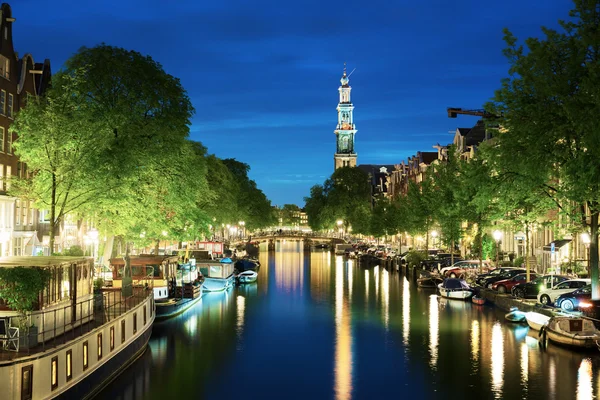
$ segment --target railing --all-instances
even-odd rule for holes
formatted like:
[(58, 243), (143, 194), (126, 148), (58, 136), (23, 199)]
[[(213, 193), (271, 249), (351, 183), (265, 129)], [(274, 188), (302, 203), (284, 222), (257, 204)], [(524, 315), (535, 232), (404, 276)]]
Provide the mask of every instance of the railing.
[[(0, 349), (0, 361), (6, 361), (45, 351), (62, 345), (116, 319), (145, 301), (148, 297), (153, 295), (152, 287), (146, 285), (142, 287), (138, 285), (131, 287), (132, 296), (124, 296), (121, 289), (104, 289), (99, 293), (95, 293), (91, 299), (77, 303), (74, 307), (70, 304), (60, 308), (32, 313), (26, 316), (26, 324), (20, 324), (17, 335), (7, 339), (1, 339), (5, 344)], [(12, 317), (13, 321), (18, 321), (20, 317)], [(72, 317), (75, 311), (75, 318)]]

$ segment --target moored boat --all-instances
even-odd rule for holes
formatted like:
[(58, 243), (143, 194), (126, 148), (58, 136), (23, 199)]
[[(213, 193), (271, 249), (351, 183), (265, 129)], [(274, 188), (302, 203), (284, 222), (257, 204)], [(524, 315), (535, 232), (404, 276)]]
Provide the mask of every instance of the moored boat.
[(506, 314), (505, 315), (505, 319), (510, 322), (516, 322), (520, 323), (522, 322), (526, 322), (526, 316), (524, 312), (519, 310), (517, 307), (511, 307), (510, 312)]
[(534, 312), (527, 312), (526, 314), (525, 312), (526, 321), (529, 326), (531, 329), (539, 331), (543, 326), (547, 324), (551, 317), (548, 316), (540, 313)]
[(198, 270), (195, 264), (195, 260), (193, 259), (188, 263), (178, 265), (175, 278), (175, 284), (171, 283), (171, 287), (169, 291), (169, 297), (156, 302), (156, 319), (162, 319), (174, 316), (188, 309), (200, 301), (203, 290), (203, 279)]
[(419, 287), (426, 288), (437, 288), (439, 284), (443, 283), (443, 279), (437, 276), (428, 276), (426, 277), (418, 278), (417, 280), (417, 284)]
[(151, 280), (138, 286), (126, 284), (120, 289), (103, 289), (98, 293), (92, 292), (93, 274), (93, 259), (82, 257), (41, 257), (0, 257), (0, 268), (20, 269), (28, 274), (46, 270), (49, 274), (45, 286), (39, 293), (39, 302), (33, 305), (34, 310), (21, 313), (2, 307), (0, 314), (0, 337), (5, 327), (10, 334), (10, 339), (0, 338), (2, 342), (8, 341), (8, 346), (0, 347), (0, 379), (3, 399), (91, 398), (141, 355), (145, 350), (151, 333), (155, 312)]
[(453, 299), (465, 300), (469, 298), (474, 294), (467, 282), (461, 279), (455, 278), (447, 278), (440, 284), (438, 286), (441, 296), (446, 298)]
[(480, 305), (484, 305), (486, 301), (486, 299), (478, 296), (473, 296), (472, 298), (472, 302), (475, 304)]
[(545, 346), (548, 341), (558, 344), (583, 349), (595, 349), (599, 346), (600, 338), (600, 331), (595, 326), (592, 321), (587, 319), (561, 316), (555, 316), (550, 319), (547, 325), (540, 330), (540, 335)]
[(241, 272), (241, 273), (237, 275), (237, 279), (239, 283), (251, 283), (256, 282), (258, 275), (255, 271), (248, 270), (248, 271)]
[(197, 261), (196, 265), (204, 277), (203, 290), (207, 292), (222, 291), (230, 288), (233, 286), (235, 279), (234, 270), (235, 270), (233, 262), (204, 261)]

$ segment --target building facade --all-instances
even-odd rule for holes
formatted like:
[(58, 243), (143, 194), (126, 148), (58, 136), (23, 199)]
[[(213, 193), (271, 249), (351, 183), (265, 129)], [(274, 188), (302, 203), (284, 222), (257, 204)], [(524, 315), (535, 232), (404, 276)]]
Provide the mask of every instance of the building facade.
[(33, 202), (15, 197), (9, 195), (11, 179), (16, 176), (23, 178), (27, 177), (29, 173), (25, 164), (20, 162), (18, 158), (14, 153), (12, 145), (17, 136), (9, 130), (16, 114), (21, 108), (25, 106), (30, 96), (39, 96), (45, 91), (49, 84), (51, 75), (49, 59), (42, 63), (35, 63), (31, 54), (26, 54), (20, 59), (13, 46), (12, 33), (12, 25), (16, 21), (8, 4), (3, 3), (0, 8), (0, 256), (21, 255), (34, 255), (41, 247), (40, 239), (44, 233), (43, 229), (44, 221), (40, 222), (40, 214), (34, 207)]
[(349, 78), (344, 67), (343, 75), (340, 80), (341, 84), (339, 88), (339, 102), (337, 107), (338, 117), (338, 122), (334, 132), (336, 136), (336, 152), (334, 156), (334, 170), (343, 167), (355, 167), (357, 164), (357, 155), (355, 152), (355, 135), (357, 131), (353, 119), (353, 113), (354, 107), (351, 101), (351, 88), (349, 85)]

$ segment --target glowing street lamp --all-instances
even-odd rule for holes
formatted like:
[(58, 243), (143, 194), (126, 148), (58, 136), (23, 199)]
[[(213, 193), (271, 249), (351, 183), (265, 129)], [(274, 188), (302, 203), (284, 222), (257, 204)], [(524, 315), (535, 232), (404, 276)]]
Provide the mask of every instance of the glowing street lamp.
[(499, 257), (499, 243), (501, 240), (502, 236), (502, 232), (498, 230), (496, 230), (493, 232), (493, 236), (496, 242), (496, 267), (498, 267)]

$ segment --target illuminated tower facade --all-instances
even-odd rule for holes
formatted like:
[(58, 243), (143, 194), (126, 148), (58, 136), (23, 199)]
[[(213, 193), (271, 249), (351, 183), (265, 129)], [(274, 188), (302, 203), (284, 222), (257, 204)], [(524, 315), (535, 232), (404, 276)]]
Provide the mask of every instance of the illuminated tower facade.
[(337, 126), (334, 132), (336, 136), (336, 152), (334, 156), (334, 170), (345, 166), (356, 167), (357, 155), (354, 150), (355, 139), (355, 135), (357, 131), (353, 119), (353, 111), (354, 107), (351, 101), (351, 88), (349, 85), (349, 79), (346, 72), (346, 67), (344, 66), (343, 76), (340, 81), (341, 85), (339, 88), (339, 103), (337, 107), (338, 115), (338, 121)]

